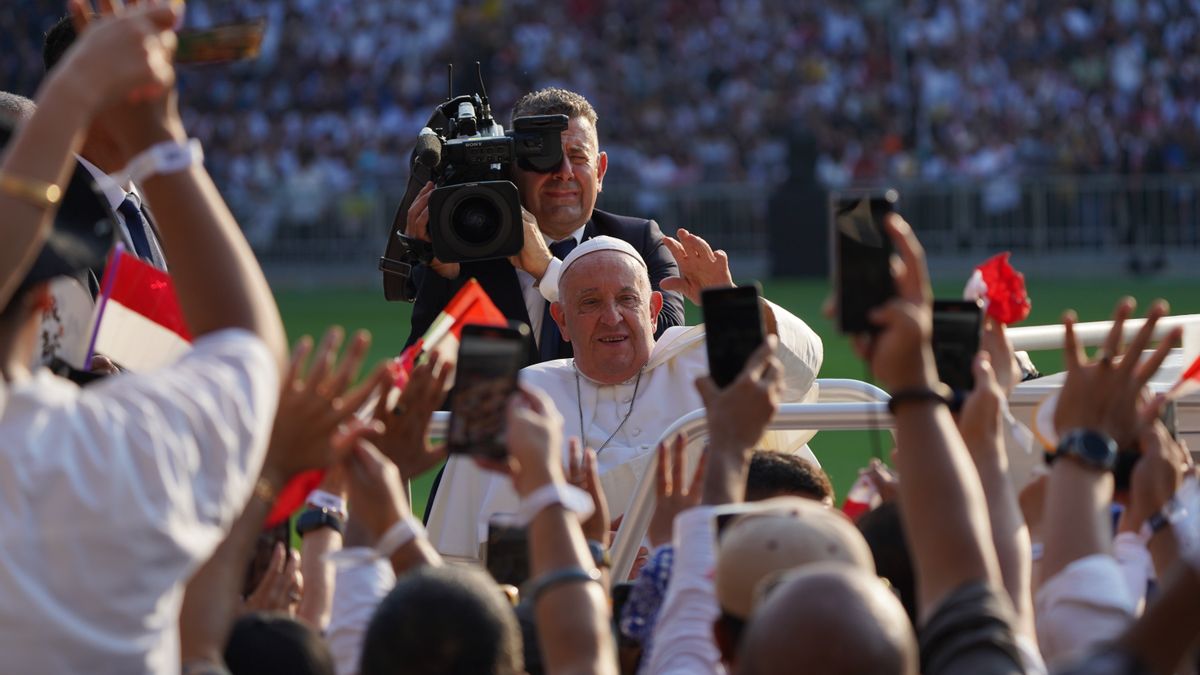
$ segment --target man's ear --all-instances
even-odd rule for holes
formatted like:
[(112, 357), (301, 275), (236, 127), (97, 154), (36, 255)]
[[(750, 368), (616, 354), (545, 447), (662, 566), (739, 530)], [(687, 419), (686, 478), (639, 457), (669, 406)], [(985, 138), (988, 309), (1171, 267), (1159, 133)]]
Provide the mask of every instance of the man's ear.
[(598, 153), (596, 174), (597, 180), (597, 192), (601, 192), (603, 188), (603, 182), (607, 169), (607, 153), (602, 151)]
[(652, 291), (650, 298), (650, 317), (652, 325), (657, 325), (658, 317), (662, 309), (664, 302), (662, 293), (658, 291)]
[(565, 317), (565, 313), (560, 302), (555, 301), (550, 304), (550, 310), (551, 316), (559, 327), (561, 335), (565, 341), (570, 342), (571, 340), (567, 329), (567, 325)]

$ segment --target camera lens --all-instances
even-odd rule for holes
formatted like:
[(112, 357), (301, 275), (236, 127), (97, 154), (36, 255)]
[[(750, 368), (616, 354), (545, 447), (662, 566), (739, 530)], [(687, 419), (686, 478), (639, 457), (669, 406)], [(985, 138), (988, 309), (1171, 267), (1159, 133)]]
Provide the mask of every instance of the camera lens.
[(457, 206), (451, 218), (455, 232), (462, 240), (472, 245), (482, 245), (494, 238), (500, 222), (500, 213), (494, 200), (482, 195), (477, 195), (463, 199)]

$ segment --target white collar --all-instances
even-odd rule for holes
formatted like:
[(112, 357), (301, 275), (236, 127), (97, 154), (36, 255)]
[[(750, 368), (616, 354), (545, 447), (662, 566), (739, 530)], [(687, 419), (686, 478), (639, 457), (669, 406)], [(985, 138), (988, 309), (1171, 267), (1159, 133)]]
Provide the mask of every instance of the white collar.
[(116, 211), (130, 194), (136, 195), (136, 189), (131, 184), (128, 191), (111, 179), (108, 174), (80, 155), (76, 155), (77, 160), (91, 175), (105, 197), (113, 211)]

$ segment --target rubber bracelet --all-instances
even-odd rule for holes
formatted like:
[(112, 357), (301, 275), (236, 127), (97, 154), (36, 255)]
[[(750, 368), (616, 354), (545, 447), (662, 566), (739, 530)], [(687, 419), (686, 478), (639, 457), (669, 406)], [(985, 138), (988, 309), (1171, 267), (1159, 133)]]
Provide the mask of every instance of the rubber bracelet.
[(939, 403), (951, 408), (953, 394), (942, 384), (939, 388), (930, 388), (922, 387), (903, 389), (892, 393), (887, 405), (889, 412), (895, 415), (899, 406), (912, 402), (928, 402)]
[(588, 493), (574, 486), (564, 483), (550, 482), (536, 489), (521, 499), (517, 512), (517, 523), (523, 526), (529, 524), (535, 516), (545, 509), (553, 505), (560, 504), (566, 509), (577, 514), (581, 522), (586, 520), (594, 511), (595, 507), (593, 501)]
[(586, 570), (580, 567), (569, 567), (546, 573), (532, 582), (527, 593), (532, 605), (536, 605), (538, 601), (543, 595), (556, 587), (569, 583), (582, 582), (589, 582), (600, 583), (602, 573), (597, 569)]
[(411, 515), (407, 515), (394, 524), (381, 536), (374, 549), (377, 556), (384, 559), (389, 559), (398, 550), (405, 545), (416, 539), (425, 537), (425, 530), (421, 522)]

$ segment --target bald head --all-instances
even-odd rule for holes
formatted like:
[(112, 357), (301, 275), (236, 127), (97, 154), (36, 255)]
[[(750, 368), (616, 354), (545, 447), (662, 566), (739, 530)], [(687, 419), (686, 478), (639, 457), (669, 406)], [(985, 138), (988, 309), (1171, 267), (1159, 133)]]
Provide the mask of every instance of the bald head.
[(18, 124), (26, 121), (31, 118), (36, 110), (36, 104), (31, 100), (23, 96), (4, 91), (0, 91), (0, 114)]
[(891, 592), (876, 578), (862, 570), (828, 563), (806, 567), (787, 576), (767, 594), (751, 617), (738, 656), (736, 674), (741, 675), (781, 675), (796, 672), (796, 664), (803, 664), (806, 671), (833, 675), (867, 673), (882, 675), (918, 675), (918, 653), (915, 635), (903, 608)]

